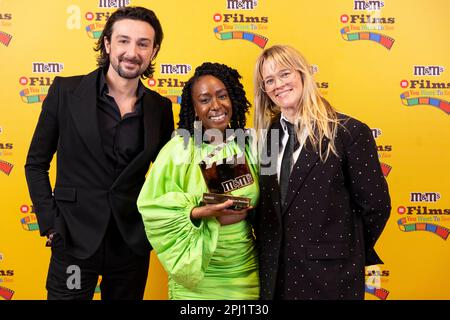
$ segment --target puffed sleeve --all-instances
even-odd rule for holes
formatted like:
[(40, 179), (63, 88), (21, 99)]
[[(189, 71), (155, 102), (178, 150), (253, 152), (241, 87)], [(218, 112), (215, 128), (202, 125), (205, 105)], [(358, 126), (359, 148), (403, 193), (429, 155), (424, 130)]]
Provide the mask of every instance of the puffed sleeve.
[[(193, 194), (185, 191), (189, 185), (202, 185), (202, 181), (190, 160), (188, 151), (183, 144), (182, 137), (173, 137), (160, 152), (148, 175), (138, 198), (137, 205), (143, 219), (146, 234), (160, 261), (171, 278), (186, 288), (194, 288), (202, 278), (217, 245), (220, 223), (214, 218), (205, 218), (200, 220), (198, 226), (194, 225), (190, 218), (190, 213), (194, 207), (198, 206), (203, 192)], [(198, 184), (193, 180), (198, 179)]]
[(354, 203), (356, 204), (363, 221), (366, 258), (366, 265), (378, 264), (382, 262), (375, 251), (374, 246), (377, 240), (381, 234), (388, 220), (391, 209), (390, 199), (387, 182), (383, 175), (378, 157), (376, 145), (370, 128), (366, 125), (352, 118), (346, 126), (351, 133), (351, 144), (346, 146), (345, 150), (347, 159), (346, 170), (350, 180), (350, 194)]

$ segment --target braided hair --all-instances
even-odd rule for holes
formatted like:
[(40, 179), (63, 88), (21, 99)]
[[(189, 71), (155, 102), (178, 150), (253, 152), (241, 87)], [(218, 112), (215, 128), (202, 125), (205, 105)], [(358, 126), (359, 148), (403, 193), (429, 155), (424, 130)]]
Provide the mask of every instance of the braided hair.
[(222, 81), (226, 88), (232, 104), (232, 116), (229, 126), (233, 129), (244, 129), (246, 122), (246, 114), (251, 105), (249, 101), (247, 100), (245, 91), (241, 82), (240, 81), (241, 77), (238, 71), (224, 64), (216, 63), (206, 62), (196, 68), (194, 74), (186, 83), (182, 91), (180, 112), (179, 117), (178, 128), (188, 130), (192, 136), (194, 133), (195, 111), (192, 99), (192, 88), (201, 76), (209, 75), (213, 76)]

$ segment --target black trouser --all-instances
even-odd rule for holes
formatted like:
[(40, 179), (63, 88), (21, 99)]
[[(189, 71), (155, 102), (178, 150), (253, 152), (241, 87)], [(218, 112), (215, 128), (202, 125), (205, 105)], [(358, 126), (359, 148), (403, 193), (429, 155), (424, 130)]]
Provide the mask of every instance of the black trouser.
[(102, 300), (116, 300), (121, 299), (142, 300), (144, 293), (148, 272), (150, 253), (145, 256), (136, 255), (124, 241), (112, 216), (111, 217), (105, 236), (98, 250), (90, 257), (86, 259), (78, 259), (65, 252), (62, 238), (57, 233), (52, 242), (52, 252), (46, 286), (48, 293), (47, 300), (89, 300), (93, 298), (99, 275), (103, 276), (100, 285)]

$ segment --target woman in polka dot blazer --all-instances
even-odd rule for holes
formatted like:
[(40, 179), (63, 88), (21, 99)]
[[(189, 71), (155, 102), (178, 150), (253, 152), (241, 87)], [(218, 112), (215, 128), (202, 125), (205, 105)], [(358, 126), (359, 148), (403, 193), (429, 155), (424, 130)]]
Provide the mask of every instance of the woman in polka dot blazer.
[(259, 143), (263, 146), (260, 161), (260, 201), (255, 223), (255, 230), (258, 248), (262, 299), (363, 299), (365, 288), (364, 266), (383, 263), (373, 248), (388, 219), (391, 208), (387, 183), (382, 173), (374, 140), (370, 128), (365, 124), (351, 117), (337, 113), (333, 107), (320, 96), (309, 65), (299, 52), (289, 46), (274, 46), (263, 51), (257, 61), (255, 73), (255, 113), (254, 124), (259, 136)]

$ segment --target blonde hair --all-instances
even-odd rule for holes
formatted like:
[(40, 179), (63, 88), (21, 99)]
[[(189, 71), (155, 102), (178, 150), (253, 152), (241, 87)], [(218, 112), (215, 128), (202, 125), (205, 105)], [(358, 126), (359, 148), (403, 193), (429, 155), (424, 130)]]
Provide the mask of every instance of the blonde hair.
[[(276, 45), (264, 50), (258, 58), (256, 63), (254, 77), (254, 91), (255, 103), (254, 124), (258, 137), (258, 142), (263, 144), (266, 137), (265, 133), (270, 126), (272, 121), (280, 115), (280, 109), (261, 88), (263, 67), (266, 62), (272, 62), (276, 65), (295, 70), (300, 73), (303, 84), (303, 90), (299, 105), (298, 111), (294, 125), (299, 139), (302, 130), (308, 130), (308, 134), (307, 138), (313, 147), (315, 152), (319, 152), (320, 158), (324, 163), (331, 152), (337, 155), (335, 143), (335, 138), (338, 126), (337, 114), (334, 108), (322, 98), (319, 92), (315, 81), (313, 77), (311, 67), (304, 57), (295, 49), (289, 46), (283, 45)], [(322, 144), (325, 136), (330, 140), (326, 150), (322, 152)]]

